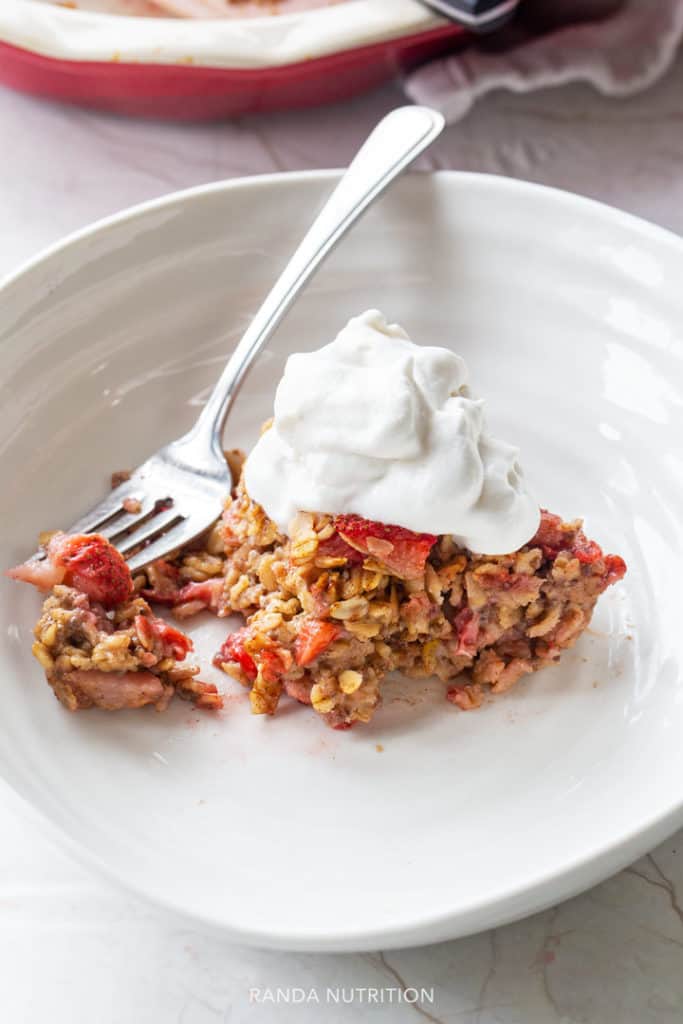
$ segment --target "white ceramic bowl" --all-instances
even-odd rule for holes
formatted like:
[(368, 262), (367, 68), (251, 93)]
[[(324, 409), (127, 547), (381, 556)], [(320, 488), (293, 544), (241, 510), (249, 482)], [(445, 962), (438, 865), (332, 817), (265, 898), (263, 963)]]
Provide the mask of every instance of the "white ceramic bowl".
[[(582, 198), (499, 178), (448, 173), (404, 178), (344, 243), (297, 306), (253, 372), (229, 423), (229, 442), (250, 445), (269, 407), (287, 353), (321, 345), (353, 313), (376, 304), (424, 343), (452, 345), (467, 358), (477, 391), (488, 399), (493, 428), (521, 446), (526, 471), (543, 504), (570, 517), (586, 514), (588, 532), (630, 564), (626, 579), (602, 598), (590, 633), (554, 668), (533, 676), (477, 713), (462, 713), (443, 700), (443, 686), (396, 681), (371, 726), (331, 733), (310, 711), (292, 703), (273, 719), (250, 717), (245, 692), (222, 677), (229, 699), (221, 715), (199, 714), (179, 701), (168, 713), (68, 713), (54, 700), (28, 650), (40, 598), (28, 588), (2, 581), (0, 771), (9, 785), (96, 864), (140, 894), (246, 943), (304, 950), (360, 950), (444, 939), (505, 922), (568, 896), (623, 866), (683, 822), (683, 697), (679, 648), (680, 611), (683, 389), (683, 242), (664, 231)], [(245, 180), (201, 188), (141, 207), (80, 233), (27, 266), (0, 290), (3, 379), (0, 405), (1, 563), (11, 564), (31, 550), (37, 530), (66, 524), (104, 491), (109, 470), (130, 466), (188, 425), (238, 335), (335, 180), (329, 172)], [(207, 660), (228, 627), (208, 618), (192, 629), (199, 650)]]

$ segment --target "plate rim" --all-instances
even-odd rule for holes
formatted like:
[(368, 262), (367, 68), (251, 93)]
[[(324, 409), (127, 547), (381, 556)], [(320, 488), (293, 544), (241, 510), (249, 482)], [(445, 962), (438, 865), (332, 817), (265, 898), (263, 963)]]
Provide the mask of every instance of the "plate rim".
[[(310, 181), (337, 182), (344, 172), (345, 168), (322, 168), (236, 176), (173, 191), (132, 205), (97, 219), (71, 231), (20, 262), (16, 268), (0, 276), (0, 292), (15, 284), (17, 280), (62, 251), (103, 231), (146, 215), (202, 196), (235, 190), (268, 187)], [(642, 234), (646, 237), (678, 248), (683, 258), (683, 236), (652, 221), (580, 193), (500, 174), (445, 169), (447, 170), (411, 170), (404, 172), (400, 179), (414, 179), (427, 178), (459, 182), (465, 187), (482, 183), (487, 187), (498, 188), (529, 195), (536, 193), (550, 196), (553, 200), (594, 211)]]
[[(182, 919), (251, 946), (294, 951), (345, 952), (426, 944), (456, 938), (527, 916), (590, 887), (623, 867), (683, 824), (683, 793), (649, 818), (642, 818), (631, 829), (587, 851), (584, 856), (546, 871), (525, 884), (426, 918), (417, 918), (409, 922), (343, 932), (287, 929), (276, 930), (232, 925), (220, 917), (192, 911), (185, 906), (146, 889), (108, 863), (41, 808), (25, 797), (3, 773), (0, 782), (18, 800), (23, 812), (85, 866), (94, 868), (129, 892)], [(310, 170), (242, 177), (196, 186), (145, 201), (98, 220), (72, 232), (38, 252), (0, 280), (0, 303), (7, 290), (64, 252), (107, 230), (204, 196), (248, 189), (287, 187), (312, 181), (334, 184), (342, 172), (338, 170)], [(683, 261), (683, 239), (674, 232), (592, 198), (561, 189), (497, 175), (457, 171), (411, 172), (410, 179), (436, 178), (466, 187), (481, 185), (506, 192), (511, 196), (538, 194), (600, 216), (639, 234), (643, 238), (672, 247)], [(468, 924), (466, 919), (487, 914), (495, 916), (495, 923)], [(527, 904), (515, 910), (513, 904), (521, 901)]]

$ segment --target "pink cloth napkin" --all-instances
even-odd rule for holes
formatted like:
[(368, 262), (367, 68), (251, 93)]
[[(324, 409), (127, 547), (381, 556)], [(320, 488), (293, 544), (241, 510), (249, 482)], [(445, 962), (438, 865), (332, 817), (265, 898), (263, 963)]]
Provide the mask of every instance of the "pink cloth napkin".
[[(645, 89), (662, 77), (672, 63), (683, 34), (683, 0), (625, 0), (619, 5), (612, 3), (613, 12), (596, 21), (594, 16), (599, 10), (598, 0), (569, 3), (568, 23), (548, 28), (546, 23), (527, 30), (518, 23), (503, 31), (498, 38), (486, 38), (462, 52), (430, 63), (409, 75), (405, 83), (406, 92), (413, 101), (439, 108), (451, 123), (463, 118), (479, 98), (497, 88), (519, 93), (575, 82), (588, 82), (605, 95), (624, 97)], [(576, 20), (577, 12), (589, 20)]]

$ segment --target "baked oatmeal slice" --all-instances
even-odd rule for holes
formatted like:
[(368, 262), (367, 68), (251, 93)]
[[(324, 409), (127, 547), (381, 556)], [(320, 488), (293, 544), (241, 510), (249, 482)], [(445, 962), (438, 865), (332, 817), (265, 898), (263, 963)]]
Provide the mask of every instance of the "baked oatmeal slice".
[(33, 651), (58, 699), (71, 711), (94, 706), (109, 710), (140, 707), (150, 704), (163, 711), (175, 693), (202, 708), (220, 708), (223, 702), (215, 686), (197, 680), (198, 667), (183, 664), (193, 644), (185, 634), (156, 616), (145, 599), (136, 594), (127, 564), (118, 551), (100, 535), (66, 535), (58, 532), (50, 538), (44, 559), (30, 561), (9, 571), (10, 577), (32, 583), (43, 590), (51, 588), (34, 631)]
[(573, 645), (589, 623), (597, 597), (627, 570), (621, 557), (604, 554), (598, 545), (586, 538), (579, 521), (568, 523), (544, 511), (536, 536), (514, 554), (492, 557), (479, 555), (458, 546), (452, 537), (423, 534), (350, 516), (299, 514), (285, 538), (240, 485), (223, 518), (227, 558), (225, 596), (230, 609), (247, 615), (246, 627), (229, 636), (216, 656), (216, 664), (250, 688), (253, 712), (274, 714), (282, 692), (311, 705), (333, 728), (348, 728), (357, 721), (368, 722), (380, 702), (383, 676), (396, 668), (415, 678), (434, 675), (449, 683), (448, 700), (465, 710), (479, 706), (485, 692), (504, 693), (522, 676), (557, 661), (562, 650)]

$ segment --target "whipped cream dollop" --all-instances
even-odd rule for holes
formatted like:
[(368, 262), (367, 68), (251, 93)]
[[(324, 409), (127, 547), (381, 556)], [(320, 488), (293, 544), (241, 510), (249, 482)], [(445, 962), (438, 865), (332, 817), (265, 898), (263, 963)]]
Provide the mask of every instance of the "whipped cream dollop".
[(273, 424), (260, 438), (245, 465), (245, 484), (250, 495), (285, 534), (297, 511), (352, 513), (374, 521), (401, 526), (417, 532), (453, 535), (458, 543), (477, 553), (503, 554), (515, 551), (534, 536), (540, 521), (539, 505), (527, 491), (516, 448), (487, 433), (483, 402), (470, 396), (466, 363), (446, 348), (416, 346), (400, 326), (388, 323), (380, 312), (373, 309), (351, 320), (334, 341), (317, 351), (290, 355), (276, 394)]

